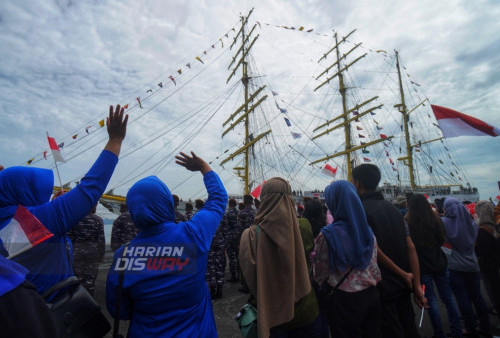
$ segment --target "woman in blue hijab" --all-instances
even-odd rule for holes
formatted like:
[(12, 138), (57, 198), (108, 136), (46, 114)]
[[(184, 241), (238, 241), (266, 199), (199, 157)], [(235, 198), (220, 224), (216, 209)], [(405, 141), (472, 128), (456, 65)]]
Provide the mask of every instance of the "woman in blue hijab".
[[(447, 197), (444, 202), (444, 215), (442, 219), (445, 230), (447, 243), (451, 244), (451, 252), (448, 256), (448, 268), (450, 272), (450, 282), (452, 291), (457, 301), (461, 315), (463, 319), (465, 328), (470, 335), (481, 334), (491, 335), (490, 321), (487, 307), (480, 290), (480, 271), (476, 255), (474, 251), (474, 244), (478, 231), (478, 226), (474, 221), (471, 215), (464, 205), (455, 198)], [(476, 328), (476, 315), (479, 320), (479, 328)]]
[(192, 153), (192, 157), (180, 152), (176, 162), (191, 171), (200, 171), (209, 197), (202, 208), (188, 221), (175, 224), (175, 211), (173, 197), (167, 186), (157, 176), (149, 176), (135, 183), (127, 194), (127, 202), (133, 222), (140, 230), (138, 234), (131, 242), (115, 251), (114, 259), (109, 271), (106, 286), (106, 295), (107, 307), (112, 317), (118, 312), (121, 319), (130, 320), (129, 337), (217, 337), (210, 293), (205, 279), (208, 255), (212, 239), (223, 217), (228, 198), (227, 193), (219, 177), (204, 160)]
[[(70, 240), (65, 234), (83, 218), (98, 201), (105, 189), (117, 164), (122, 142), (125, 136), (128, 116), (123, 117), (124, 109), (117, 105), (115, 111), (110, 107), (107, 125), (109, 140), (99, 157), (86, 175), (75, 188), (58, 198), (50, 201), (54, 183), (53, 171), (46, 169), (23, 167), (11, 167), (0, 171), (0, 230), (10, 222), (19, 204), (26, 207), (54, 236), (48, 240), (17, 256), (12, 259), (24, 267), (29, 271), (26, 278), (36, 286), (38, 292), (42, 293), (57, 283), (69, 277), (74, 275), (71, 262), (72, 253)], [(6, 250), (0, 244), (0, 249), (4, 255)]]
[(380, 326), (380, 304), (378, 291), (375, 285), (382, 279), (377, 263), (376, 240), (367, 222), (366, 215), (354, 186), (349, 182), (341, 180), (331, 183), (325, 190), (325, 201), (334, 219), (332, 223), (322, 228), (316, 240), (315, 250), (313, 253), (314, 281), (319, 285), (320, 291), (330, 291), (334, 296), (320, 298), (320, 305), (325, 312), (332, 336), (337, 337), (357, 337), (376, 336)]

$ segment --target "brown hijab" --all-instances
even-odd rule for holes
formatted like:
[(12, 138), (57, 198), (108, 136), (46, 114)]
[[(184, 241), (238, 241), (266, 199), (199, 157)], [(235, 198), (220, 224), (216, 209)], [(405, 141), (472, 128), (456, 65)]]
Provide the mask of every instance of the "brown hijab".
[[(244, 231), (241, 238), (239, 253), (241, 268), (245, 279), (252, 293), (257, 299), (258, 316), (258, 329), (259, 337), (269, 337), (269, 329), (275, 326), (286, 323), (292, 320), (294, 316), (294, 304), (309, 293), (311, 289), (302, 241), (295, 209), (295, 204), (292, 198), (290, 185), (284, 179), (277, 177), (269, 180), (263, 185), (261, 193), (261, 205), (255, 217), (254, 225)], [(257, 238), (255, 223), (261, 228)]]

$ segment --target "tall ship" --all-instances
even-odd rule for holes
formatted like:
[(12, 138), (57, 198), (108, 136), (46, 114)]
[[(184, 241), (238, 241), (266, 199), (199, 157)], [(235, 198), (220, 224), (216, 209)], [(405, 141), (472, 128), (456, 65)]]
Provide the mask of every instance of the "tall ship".
[[(431, 200), (451, 195), (461, 200), (473, 202), (479, 200), (478, 189), (472, 186), (452, 145), (443, 136), (432, 111), (429, 100), (422, 93), (421, 87), (403, 65), (399, 53), (366, 47), (355, 39), (356, 30), (343, 35), (339, 32), (323, 35), (301, 26), (270, 25), (252, 19), (252, 10), (218, 39), (192, 58), (166, 71), (123, 100), (129, 115), (129, 130), (134, 129), (136, 137), (128, 148), (122, 151), (119, 180), (114, 180), (100, 202), (109, 210), (117, 213), (126, 193), (125, 189), (140, 178), (149, 175), (157, 175), (169, 183), (169, 187), (184, 200), (203, 198), (204, 188), (187, 193), (185, 187), (191, 176), (176, 176), (174, 155), (180, 151), (197, 149), (211, 165), (220, 175), (230, 195), (237, 197), (254, 192), (267, 179), (278, 175), (288, 180), (297, 199), (307, 196), (323, 198), (323, 188), (336, 179), (352, 180), (352, 168), (363, 163), (375, 163), (382, 171), (381, 191), (390, 201), (398, 195), (423, 192)], [(277, 45), (276, 41), (263, 35), (273, 30), (284, 30), (288, 37), (282, 41), (290, 41), (292, 34), (308, 37), (314, 48), (303, 48), (300, 53), (307, 54), (309, 68), (305, 71), (299, 62), (292, 64), (289, 74), (300, 73), (296, 78), (266, 69), (262, 73), (257, 50), (262, 39), (266, 49)], [(66, 144), (64, 149), (70, 160), (103, 143), (106, 138), (102, 120), (96, 118), (100, 125), (86, 124), (62, 139)], [(210, 75), (213, 70), (219, 74), (223, 66), (226, 72), (225, 83)], [(68, 182), (63, 182), (68, 189), (73, 186), (83, 174)], [(209, 83), (210, 87), (200, 95), (199, 85)], [(284, 54), (277, 50), (275, 59), (278, 63)], [(172, 116), (167, 122), (159, 119), (162, 114)], [(161, 177), (170, 170), (169, 176)]]

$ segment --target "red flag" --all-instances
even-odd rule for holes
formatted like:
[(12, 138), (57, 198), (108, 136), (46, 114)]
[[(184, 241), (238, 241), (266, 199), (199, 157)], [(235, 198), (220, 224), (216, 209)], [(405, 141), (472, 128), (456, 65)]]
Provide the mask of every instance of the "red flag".
[(387, 139), (388, 137), (384, 134), (380, 134), (380, 137), (383, 139)]
[(261, 191), (262, 187), (263, 184), (267, 182), (265, 180), (264, 182), (256, 187), (251, 193), (252, 196), (256, 199), (258, 199), (260, 196)]
[(76, 134), (71, 137), (74, 139), (76, 139), (78, 135), (79, 134)]
[(176, 85), (176, 82), (173, 76), (171, 74), (168, 78), (173, 81), (174, 85)]
[(372, 161), (368, 158), (365, 157), (363, 158), (364, 162), (370, 162)]
[(47, 136), (48, 142), (49, 142), (49, 146), (52, 152), (54, 158), (56, 162), (66, 162), (62, 156), (58, 145), (55, 139), (51, 137)]
[(34, 246), (43, 242), (54, 235), (33, 215), (23, 206), (19, 205), (14, 216), (8, 224), (0, 230), (0, 238), (4, 247), (8, 253), (8, 259), (18, 255)]
[(500, 135), (500, 129), (490, 125), (485, 122), (473, 117), (456, 111), (451, 109), (435, 105), (431, 105), (434, 114), (444, 137), (449, 138), (460, 136), (496, 136)]
[(127, 104), (123, 106), (124, 109), (128, 109), (128, 106), (130, 105)]
[(338, 167), (333, 168), (331, 165), (327, 164), (326, 164), (322, 170), (323, 173), (330, 176), (335, 177)]

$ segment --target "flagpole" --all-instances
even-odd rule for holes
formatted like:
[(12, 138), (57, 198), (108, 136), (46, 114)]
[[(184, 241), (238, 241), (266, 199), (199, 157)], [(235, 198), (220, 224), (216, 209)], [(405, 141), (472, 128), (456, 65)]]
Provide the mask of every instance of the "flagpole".
[[(57, 162), (53, 154), (53, 157), (55, 165), (56, 170), (60, 185), (61, 191), (61, 193), (64, 193), (64, 189), (62, 183), (62, 182), (58, 168)], [(46, 131), (47, 137), (48, 138), (49, 136), (48, 131)]]

